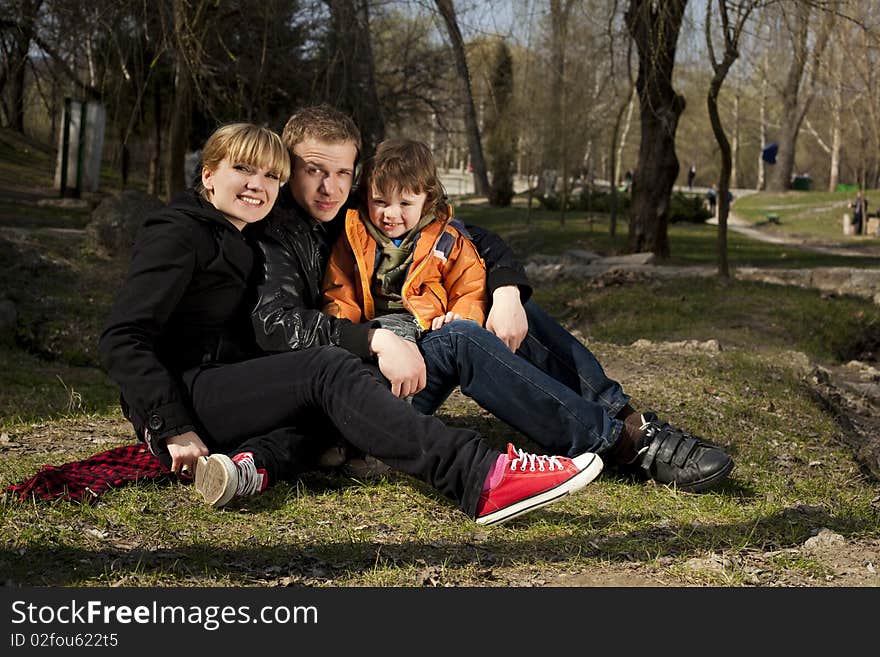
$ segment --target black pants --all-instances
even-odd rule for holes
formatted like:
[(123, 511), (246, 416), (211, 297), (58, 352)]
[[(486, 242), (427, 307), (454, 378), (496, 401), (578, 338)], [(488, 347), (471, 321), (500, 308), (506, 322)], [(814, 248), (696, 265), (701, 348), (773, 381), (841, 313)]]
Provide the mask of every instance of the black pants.
[(335, 435), (329, 426), (358, 449), (379, 459), (391, 467), (424, 481), (455, 502), (467, 515), (474, 517), (482, 486), (498, 454), (475, 431), (448, 427), (436, 418), (420, 414), (408, 403), (395, 397), (358, 358), (337, 347), (317, 347), (301, 351), (278, 354), (229, 365), (202, 368), (184, 377), (200, 427), (200, 436), (210, 450), (232, 454), (243, 451), (253, 451), (258, 467), (266, 467), (271, 479), (288, 475), (294, 464), (329, 443)]

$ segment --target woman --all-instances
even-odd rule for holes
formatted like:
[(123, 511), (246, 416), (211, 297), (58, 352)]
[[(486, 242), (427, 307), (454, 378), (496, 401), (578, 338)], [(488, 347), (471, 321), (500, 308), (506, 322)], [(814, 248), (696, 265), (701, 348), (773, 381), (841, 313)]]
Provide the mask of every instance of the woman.
[(108, 371), (121, 388), (123, 409), (141, 439), (176, 472), (195, 471), (196, 486), (210, 505), (223, 506), (235, 497), (257, 493), (273, 481), (293, 474), (281, 466), (298, 462), (296, 455), (324, 442), (315, 430), (329, 421), (343, 437), (364, 452), (435, 487), (481, 524), (498, 523), (552, 502), (585, 486), (601, 471), (601, 459), (590, 453), (573, 459), (532, 455), (508, 445), (507, 453), (498, 453), (473, 431), (448, 428), (436, 418), (423, 416), (395, 397), (348, 352), (332, 346), (260, 357), (254, 346), (249, 319), (249, 281), (253, 266), (252, 250), (241, 229), (266, 217), (289, 173), (289, 156), (277, 134), (251, 124), (234, 124), (218, 129), (205, 144), (200, 190), (192, 190), (146, 221), (137, 236), (128, 277), (119, 293), (100, 341), (101, 356)]

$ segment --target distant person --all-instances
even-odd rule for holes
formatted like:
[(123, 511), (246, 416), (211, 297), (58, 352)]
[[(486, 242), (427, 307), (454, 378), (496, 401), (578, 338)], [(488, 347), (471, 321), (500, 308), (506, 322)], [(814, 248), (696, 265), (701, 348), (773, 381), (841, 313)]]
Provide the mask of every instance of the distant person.
[(695, 165), (692, 164), (689, 169), (687, 176), (687, 185), (690, 190), (692, 188), (696, 173)]
[(631, 171), (627, 170), (624, 176), (624, 181), (623, 185), (624, 191), (628, 192), (631, 189), (633, 180), (633, 175)]
[(716, 213), (717, 192), (715, 184), (713, 184), (706, 194), (708, 209), (713, 217)]
[(868, 200), (864, 198), (863, 192), (859, 190), (854, 201), (849, 205), (852, 209), (852, 219), (853, 233), (857, 235), (862, 234), (863, 223), (867, 213)]

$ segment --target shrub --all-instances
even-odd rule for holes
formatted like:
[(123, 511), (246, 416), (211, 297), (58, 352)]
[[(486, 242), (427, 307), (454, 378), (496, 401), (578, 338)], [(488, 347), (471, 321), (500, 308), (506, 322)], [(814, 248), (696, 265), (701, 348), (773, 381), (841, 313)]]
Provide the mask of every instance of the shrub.
[(705, 223), (712, 215), (706, 208), (701, 196), (688, 195), (681, 192), (674, 192), (671, 197), (668, 218), (669, 223), (685, 222), (696, 223)]

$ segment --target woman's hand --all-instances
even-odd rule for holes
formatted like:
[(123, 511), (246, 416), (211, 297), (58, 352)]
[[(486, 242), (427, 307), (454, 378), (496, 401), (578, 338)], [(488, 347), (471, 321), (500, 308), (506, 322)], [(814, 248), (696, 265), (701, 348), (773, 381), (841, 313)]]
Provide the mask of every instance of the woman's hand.
[(209, 451), (197, 434), (193, 430), (185, 433), (176, 435), (166, 439), (166, 446), (172, 458), (171, 471), (179, 475), (184, 471), (188, 471), (190, 475), (194, 475), (196, 462), (200, 457), (209, 455)]

